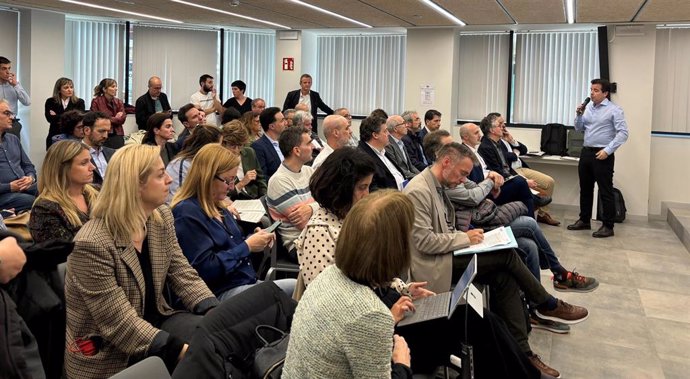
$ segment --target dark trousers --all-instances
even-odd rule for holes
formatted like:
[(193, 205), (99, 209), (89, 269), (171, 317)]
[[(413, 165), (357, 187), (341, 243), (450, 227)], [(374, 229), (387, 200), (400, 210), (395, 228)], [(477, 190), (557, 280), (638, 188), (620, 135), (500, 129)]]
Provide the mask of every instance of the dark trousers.
[[(474, 282), (490, 285), (492, 311), (502, 318), (523, 352), (531, 351), (528, 340), (527, 322), (521, 297), (520, 290), (524, 292), (527, 299), (536, 304), (546, 303), (551, 297), (528, 269), (514, 250), (509, 249), (479, 254), (477, 258), (477, 275)], [(471, 259), (472, 255), (454, 256), (453, 267), (453, 277), (454, 283), (460, 277)]]
[(597, 182), (603, 208), (603, 225), (610, 228), (614, 227), (615, 206), (614, 202), (613, 183), (614, 164), (615, 160), (614, 154), (609, 155), (606, 159), (602, 160), (596, 159), (596, 153), (602, 148), (583, 147), (578, 167), (580, 190), (580, 210), (579, 219), (588, 224), (592, 216), (593, 197), (594, 183)]
[(518, 176), (510, 180), (505, 182), (501, 189), (498, 197), (494, 198), (494, 202), (499, 205), (514, 201), (521, 201), (527, 206), (528, 210), (527, 216), (533, 218), (534, 218), (535, 210), (533, 197), (525, 178)]
[[(411, 367), (415, 373), (429, 373), (439, 366), (448, 364), (450, 355), (461, 356), (462, 341), (466, 339), (473, 348), (475, 363), (475, 377), (479, 379), (484, 378), (540, 378), (540, 373), (530, 362), (507, 328), (501, 318), (484, 308), (484, 318), (479, 317), (475, 311), (466, 306), (460, 306), (450, 319), (444, 318), (408, 325), (396, 328), (396, 333), (404, 337), (411, 351)], [(465, 333), (465, 317), (467, 313), (467, 333)]]

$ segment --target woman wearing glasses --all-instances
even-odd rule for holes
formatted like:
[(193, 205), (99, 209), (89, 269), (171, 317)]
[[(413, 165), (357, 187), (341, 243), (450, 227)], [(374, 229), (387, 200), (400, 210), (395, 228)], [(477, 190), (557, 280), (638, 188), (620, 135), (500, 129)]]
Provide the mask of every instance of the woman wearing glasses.
[(254, 150), (250, 147), (245, 147), (249, 139), (248, 133), (242, 124), (238, 120), (227, 123), (222, 128), (223, 146), (240, 157), (241, 163), (238, 167), (238, 172), (234, 188), (228, 194), (232, 200), (238, 200), (257, 199), (266, 194), (267, 188), (267, 184)]
[[(219, 144), (210, 144), (200, 149), (193, 161), (183, 185), (173, 198), (171, 205), (175, 219), (175, 228), (182, 251), (219, 300), (225, 300), (257, 283), (257, 275), (250, 258), (251, 253), (263, 253), (264, 249), (275, 241), (275, 234), (257, 228), (253, 234), (245, 238), (235, 220), (228, 210), (227, 194), (234, 186), (240, 159)], [(274, 282), (290, 296), (293, 292), (295, 279), (285, 279)]]

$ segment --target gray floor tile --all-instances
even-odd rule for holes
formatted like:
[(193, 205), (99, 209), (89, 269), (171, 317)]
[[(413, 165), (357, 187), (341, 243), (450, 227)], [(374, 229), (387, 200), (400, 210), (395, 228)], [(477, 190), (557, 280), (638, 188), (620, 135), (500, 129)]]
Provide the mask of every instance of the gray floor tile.
[(668, 358), (690, 359), (690, 324), (674, 321), (665, 320), (653, 318), (648, 318), (647, 323), (651, 337), (657, 352), (660, 356), (664, 356)]
[(662, 319), (690, 323), (690, 296), (686, 295), (675, 294), (667, 292), (648, 290), (642, 289), (638, 289), (645, 314), (649, 317), (659, 318)]

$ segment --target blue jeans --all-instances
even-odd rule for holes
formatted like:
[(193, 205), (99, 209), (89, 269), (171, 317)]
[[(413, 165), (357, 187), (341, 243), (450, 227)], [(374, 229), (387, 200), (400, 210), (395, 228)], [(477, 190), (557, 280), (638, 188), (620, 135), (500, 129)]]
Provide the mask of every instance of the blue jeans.
[[(223, 301), (228, 299), (235, 295), (240, 293), (257, 284), (262, 282), (261, 280), (257, 280), (257, 282), (253, 284), (242, 285), (237, 287), (232, 288), (222, 293), (217, 297), (219, 301)], [(289, 296), (292, 296), (296, 285), (296, 279), (279, 279), (279, 280), (272, 281), (284, 292)]]
[(35, 183), (33, 185), (23, 192), (10, 192), (0, 195), (0, 209), (10, 209), (14, 208), (16, 214), (17, 213), (31, 209), (37, 195), (37, 187)]
[(518, 243), (519, 247), (527, 256), (521, 254), (525, 264), (538, 280), (540, 280), (540, 265), (549, 268), (553, 273), (558, 273), (563, 269), (557, 257), (537, 223), (534, 219), (526, 216), (520, 216), (509, 224)]

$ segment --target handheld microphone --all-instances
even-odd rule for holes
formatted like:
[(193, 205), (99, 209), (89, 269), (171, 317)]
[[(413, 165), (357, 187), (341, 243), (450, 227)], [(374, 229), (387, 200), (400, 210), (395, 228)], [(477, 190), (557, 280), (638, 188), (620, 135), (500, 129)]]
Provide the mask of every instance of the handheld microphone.
[(591, 100), (590, 97), (586, 97), (582, 104), (581, 105), (578, 109), (578, 114), (581, 115), (583, 114), (587, 105)]

